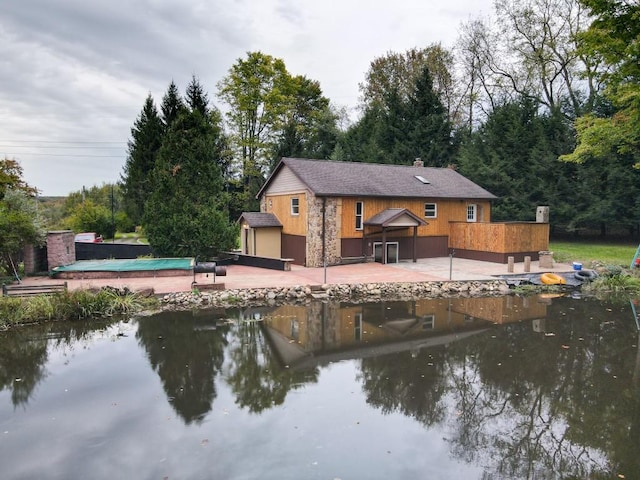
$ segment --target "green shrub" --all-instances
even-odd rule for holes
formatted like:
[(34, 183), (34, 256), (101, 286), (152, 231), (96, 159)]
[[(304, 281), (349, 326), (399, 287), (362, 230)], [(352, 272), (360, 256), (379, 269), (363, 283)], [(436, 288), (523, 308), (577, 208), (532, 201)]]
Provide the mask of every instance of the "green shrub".
[(584, 285), (582, 289), (586, 292), (608, 292), (612, 293), (633, 292), (640, 292), (640, 277), (636, 274), (616, 266), (604, 267), (599, 277), (593, 281)]

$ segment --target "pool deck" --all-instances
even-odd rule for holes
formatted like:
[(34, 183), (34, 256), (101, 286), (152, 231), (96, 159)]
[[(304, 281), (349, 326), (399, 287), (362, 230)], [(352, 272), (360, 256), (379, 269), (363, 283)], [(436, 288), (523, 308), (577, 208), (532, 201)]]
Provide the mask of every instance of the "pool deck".
[[(439, 258), (421, 259), (414, 263), (409, 261), (385, 265), (374, 263), (332, 266), (325, 268), (308, 268), (292, 264), (291, 271), (280, 271), (236, 265), (226, 266), (227, 276), (216, 276), (216, 283), (223, 283), (226, 290), (278, 287), (301, 285), (380, 283), (444, 281), (492, 280), (496, 276), (509, 274), (507, 264), (503, 264), (455, 258), (443, 257)], [(122, 288), (127, 287), (134, 291), (153, 289), (155, 294), (161, 294), (190, 291), (194, 275), (185, 276), (94, 279), (96, 278), (59, 280), (46, 277), (28, 277), (22, 281), (26, 285), (35, 285), (45, 283), (62, 283), (66, 280), (69, 290), (96, 288), (107, 286)], [(568, 272), (572, 270), (571, 265), (555, 262), (552, 269), (540, 269), (537, 261), (531, 261), (530, 273), (557, 272)], [(212, 274), (199, 274), (195, 277), (198, 284), (214, 284)], [(514, 274), (524, 274), (524, 263), (515, 263)]]

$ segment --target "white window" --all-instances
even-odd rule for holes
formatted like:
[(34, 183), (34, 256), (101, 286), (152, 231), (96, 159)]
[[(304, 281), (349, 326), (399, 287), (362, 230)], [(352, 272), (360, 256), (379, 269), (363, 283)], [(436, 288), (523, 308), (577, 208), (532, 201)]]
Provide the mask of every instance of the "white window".
[(358, 200), (355, 204), (355, 226), (356, 230), (362, 230), (363, 228), (363, 202)]
[(425, 218), (437, 218), (437, 204), (433, 203), (425, 203), (424, 208), (424, 214)]
[(422, 317), (422, 329), (425, 330), (433, 330), (435, 327), (435, 315), (426, 315)]
[(467, 207), (467, 222), (476, 222), (477, 220), (477, 205), (475, 204), (468, 204)]
[(292, 198), (291, 199), (291, 214), (294, 215), (299, 215), (299, 198), (295, 197), (294, 197)]
[(354, 314), (354, 340), (357, 341), (361, 341), (362, 339), (362, 323), (363, 313), (359, 312)]
[(290, 322), (290, 336), (291, 340), (298, 340), (299, 338), (299, 323), (297, 319), (291, 319)]

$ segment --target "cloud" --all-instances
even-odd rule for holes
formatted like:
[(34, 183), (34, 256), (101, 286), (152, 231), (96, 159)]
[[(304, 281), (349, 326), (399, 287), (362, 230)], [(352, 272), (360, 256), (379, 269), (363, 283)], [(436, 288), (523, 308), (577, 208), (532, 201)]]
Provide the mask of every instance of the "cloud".
[(356, 107), (359, 85), (372, 59), (389, 51), (400, 51), (437, 42), (450, 46), (457, 35), (458, 23), (490, 7), (490, 0), (475, 1), (447, 0), (424, 2), (417, 0), (373, 1), (213, 0), (117, 0), (88, 2), (84, 0), (5, 0), (0, 3), (0, 61), (4, 74), (0, 79), (0, 154), (19, 160), (25, 172), (25, 179), (47, 195), (65, 195), (84, 186), (116, 181), (122, 171), (131, 127), (150, 92), (158, 104), (172, 79), (182, 92), (194, 73), (216, 104), (216, 85), (237, 59), (256, 49), (284, 60), (289, 71), (319, 81), (326, 96), (339, 106)]

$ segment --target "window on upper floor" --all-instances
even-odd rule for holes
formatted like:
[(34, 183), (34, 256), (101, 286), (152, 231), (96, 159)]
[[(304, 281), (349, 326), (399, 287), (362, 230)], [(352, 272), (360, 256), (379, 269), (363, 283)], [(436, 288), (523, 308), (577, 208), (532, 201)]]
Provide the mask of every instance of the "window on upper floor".
[(355, 204), (355, 229), (358, 230), (362, 230), (363, 228), (363, 221), (364, 209), (363, 202), (358, 200)]
[(424, 208), (424, 214), (425, 218), (437, 218), (437, 204), (435, 203), (425, 203)]
[(477, 220), (477, 205), (475, 204), (468, 204), (467, 207), (467, 222), (476, 222)]
[(291, 198), (291, 215), (299, 215), (299, 199), (298, 197), (295, 197)]

